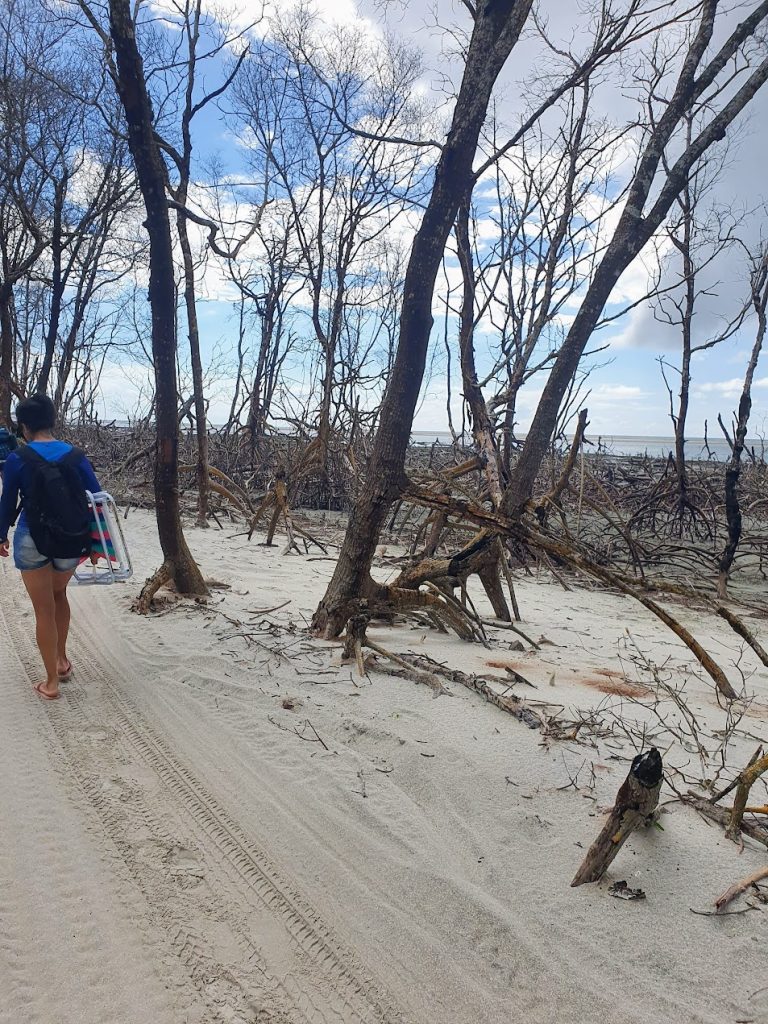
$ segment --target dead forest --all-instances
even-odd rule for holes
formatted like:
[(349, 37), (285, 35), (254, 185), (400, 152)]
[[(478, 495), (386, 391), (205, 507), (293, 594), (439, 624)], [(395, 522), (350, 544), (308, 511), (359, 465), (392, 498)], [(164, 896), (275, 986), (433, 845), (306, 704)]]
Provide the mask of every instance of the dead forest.
[[(768, 2), (585, 0), (565, 41), (550, 28), (546, 0), (475, 0), (434, 13), (443, 66), (439, 90), (426, 88), (436, 60), (399, 35), (324, 23), (309, 3), (283, 11), (215, 11), (200, 0), (132, 4), (127, 0), (0, 0), (0, 420), (12, 426), (14, 400), (36, 391), (53, 395), (65, 435), (84, 447), (120, 504), (155, 511), (164, 559), (135, 602), (138, 613), (150, 613), (161, 587), (202, 602), (210, 590), (185, 539), (184, 524), (233, 533), (284, 547), (285, 558), (332, 557), (335, 571), (307, 633), (336, 642), (355, 672), (394, 671), (435, 689), (465, 685), (551, 742), (595, 745), (618, 727), (599, 718), (571, 720), (521, 696), (527, 680), (511, 669), (507, 685), (388, 649), (366, 636), (370, 625), (406, 620), (490, 649), (536, 650), (515, 590), (519, 579), (544, 578), (564, 591), (615, 591), (640, 604), (685, 645), (718, 699), (727, 736), (738, 732), (757, 666), (768, 669), (762, 638), (768, 570), (768, 468), (751, 405), (766, 328), (768, 269), (764, 196), (738, 196), (726, 207), (717, 192), (768, 76)], [(761, 743), (749, 764), (729, 761), (725, 742), (701, 736), (684, 694), (628, 640), (628, 656), (651, 680), (658, 728), (644, 734), (612, 811), (572, 884), (598, 880), (633, 829), (654, 819), (662, 785), (737, 840), (768, 844), (762, 777), (768, 762)], [(660, 361), (659, 387), (669, 400), (669, 457), (615, 455), (589, 430), (590, 376), (611, 353), (611, 332), (642, 306), (676, 339)], [(727, 457), (692, 457), (685, 440), (704, 428), (689, 412), (699, 358), (732, 350), (735, 338), (743, 351), (736, 402), (715, 411), (705, 430), (727, 442)], [(727, 665), (681, 622), (690, 608), (719, 616), (744, 655)], [(433, 390), (446, 411), (453, 443), (417, 446), (411, 437), (419, 403)], [(700, 762), (698, 774), (663, 765), (666, 707), (672, 708)], [(650, 267), (640, 294), (626, 297), (618, 285), (639, 263)], [(239, 166), (209, 143), (214, 124), (239, 146)], [(206, 328), (212, 294), (227, 302), (226, 330)], [(104, 388), (123, 379), (127, 405), (104, 412)], [(756, 880), (718, 902), (721, 909)]]

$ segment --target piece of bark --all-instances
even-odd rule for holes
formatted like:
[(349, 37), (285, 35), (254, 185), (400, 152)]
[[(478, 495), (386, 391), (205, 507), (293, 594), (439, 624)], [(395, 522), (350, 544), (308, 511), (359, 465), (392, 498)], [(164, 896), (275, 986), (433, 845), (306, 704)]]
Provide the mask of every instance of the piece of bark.
[(571, 885), (576, 886), (599, 880), (613, 860), (628, 837), (637, 826), (646, 823), (657, 806), (663, 777), (663, 768), (661, 755), (657, 749), (652, 749), (635, 757), (629, 772), (618, 792), (615, 803), (602, 830), (590, 848)]

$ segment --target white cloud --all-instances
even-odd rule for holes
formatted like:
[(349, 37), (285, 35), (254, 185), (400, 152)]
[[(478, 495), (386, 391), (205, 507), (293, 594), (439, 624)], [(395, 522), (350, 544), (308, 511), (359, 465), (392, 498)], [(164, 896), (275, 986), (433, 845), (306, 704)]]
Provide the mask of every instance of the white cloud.
[[(257, 0), (203, 0), (202, 7), (203, 13), (216, 20), (229, 31), (242, 32), (250, 30), (259, 35), (269, 35), (272, 23), (279, 17), (290, 15), (302, 5), (303, 0), (278, 0), (262, 3)], [(314, 0), (312, 8), (320, 24), (328, 28), (343, 26), (355, 26), (369, 34), (380, 37), (380, 28), (370, 19), (362, 17), (354, 0)], [(168, 26), (179, 21), (179, 3), (174, 0), (152, 0), (153, 9), (166, 17)]]
[(618, 385), (602, 384), (592, 390), (590, 398), (608, 402), (617, 401), (623, 401), (642, 398), (645, 393), (639, 386), (616, 384)]
[[(730, 398), (738, 397), (742, 391), (744, 382), (742, 378), (732, 378), (728, 380), (711, 382), (706, 382), (699, 384), (695, 387), (695, 391), (700, 394), (714, 394)], [(768, 388), (768, 377), (763, 377), (753, 380), (752, 388)]]

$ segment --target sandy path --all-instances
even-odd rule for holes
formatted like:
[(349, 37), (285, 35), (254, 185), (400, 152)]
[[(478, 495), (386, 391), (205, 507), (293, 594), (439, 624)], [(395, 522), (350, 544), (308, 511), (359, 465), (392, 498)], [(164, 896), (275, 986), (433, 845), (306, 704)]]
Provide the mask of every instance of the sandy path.
[[(0, 678), (10, 742), (0, 747), (2, 821), (25, 822), (0, 834), (0, 983), (2, 1024), (85, 1022), (204, 1024), (511, 1024), (667, 1024), (768, 1023), (768, 990), (763, 990), (768, 914), (758, 912), (716, 920), (689, 913), (764, 860), (764, 850), (742, 855), (684, 808), (671, 811), (664, 833), (633, 836), (614, 874), (649, 891), (643, 904), (623, 904), (606, 896), (606, 886), (569, 889), (570, 877), (600, 821), (596, 805), (567, 788), (566, 759), (577, 770), (586, 752), (540, 745), (540, 737), (465, 691), (434, 701), (428, 689), (377, 674), (359, 684), (335, 664), (336, 652), (284, 630), (286, 622), (310, 613), (329, 565), (279, 556), (236, 539), (217, 549), (192, 530), (207, 571), (234, 584), (209, 610), (183, 606), (160, 618), (140, 619), (125, 612), (136, 586), (75, 592), (72, 655), (77, 671), (61, 702), (42, 705), (18, 676), (37, 672), (28, 613), (16, 573), (0, 569)], [(291, 597), (279, 642), (293, 645), (287, 661), (233, 637), (215, 607), (239, 619)], [(151, 522), (133, 514), (140, 579), (157, 557)], [(550, 623), (563, 595), (534, 587), (524, 595), (531, 615)], [(598, 781), (599, 805), (609, 802), (625, 766), (605, 760)], [(429, 637), (435, 655), (467, 659), (466, 645)], [(596, 651), (577, 656), (564, 646), (552, 650), (579, 669), (602, 661)], [(422, 632), (381, 632), (399, 650), (422, 642)], [(600, 621), (622, 628), (608, 599)], [(306, 742), (309, 719), (326, 743)], [(573, 629), (585, 637), (589, 621), (574, 620)]]
[[(73, 780), (71, 763), (49, 727), (54, 719), (40, 701), (31, 700), (31, 690), (18, 684), (25, 673), (15, 651), (24, 652), (21, 628), (29, 629), (29, 616), (23, 608), (16, 579), (6, 570), (0, 577), (0, 685), (2, 701), (0, 759), (0, 1020), (9, 1024), (69, 1024), (174, 1022), (173, 1001), (157, 969), (155, 936), (135, 906), (131, 880), (120, 857), (103, 832), (90, 804)], [(101, 737), (88, 731), (70, 714), (58, 722), (85, 751)]]
[(2, 746), (2, 821), (25, 821), (24, 831), (3, 828), (0, 916), (4, 954), (0, 990), (11, 992), (11, 1002), (0, 1011), (9, 1022), (182, 1022), (390, 1022), (400, 1018), (349, 953), (341, 949), (313, 909), (296, 894), (254, 843), (148, 724), (130, 697), (132, 675), (149, 664), (120, 664), (126, 652), (110, 635), (108, 620), (94, 615), (74, 629), (70, 655), (77, 671), (60, 703), (41, 705), (18, 685), (17, 651), (28, 676), (34, 677), (38, 659), (27, 634), (29, 623), (17, 582), (6, 569), (0, 591), (5, 630), (0, 650), (4, 696), (12, 742)]

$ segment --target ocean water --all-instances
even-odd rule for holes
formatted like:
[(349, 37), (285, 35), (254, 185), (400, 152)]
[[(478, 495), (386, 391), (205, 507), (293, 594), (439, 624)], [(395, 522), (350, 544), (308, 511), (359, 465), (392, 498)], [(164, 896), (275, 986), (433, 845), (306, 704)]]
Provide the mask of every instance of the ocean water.
[[(589, 453), (601, 451), (615, 456), (646, 455), (656, 458), (666, 458), (674, 448), (674, 439), (670, 437), (655, 436), (607, 435), (600, 436), (588, 433), (588, 443), (584, 450)], [(708, 439), (708, 450), (704, 438), (691, 438), (686, 441), (686, 458), (693, 460), (710, 460), (726, 462), (730, 455), (730, 449), (724, 438), (721, 436)], [(451, 444), (453, 440), (449, 432), (414, 431), (412, 435), (413, 444)], [(747, 447), (753, 449), (758, 460), (768, 454), (767, 441), (762, 439), (747, 439)]]
[[(654, 458), (666, 458), (674, 448), (674, 439), (668, 436), (612, 435), (599, 435), (587, 432), (588, 443), (585, 450), (589, 453), (603, 452), (614, 456), (647, 455)], [(703, 437), (691, 438), (686, 441), (686, 457), (691, 460), (710, 460), (724, 462), (730, 457), (730, 447), (721, 435), (710, 438), (706, 443)], [(412, 431), (411, 439), (413, 444), (428, 445), (437, 444), (452, 445), (452, 435), (446, 431), (420, 431)], [(757, 459), (768, 460), (768, 439), (754, 438), (747, 440), (747, 448), (753, 449)], [(115, 420), (114, 425), (121, 428), (129, 427), (128, 421)], [(471, 438), (466, 439), (467, 448), (471, 445)], [(526, 437), (522, 433), (520, 441)], [(745, 458), (749, 457), (745, 451)]]

